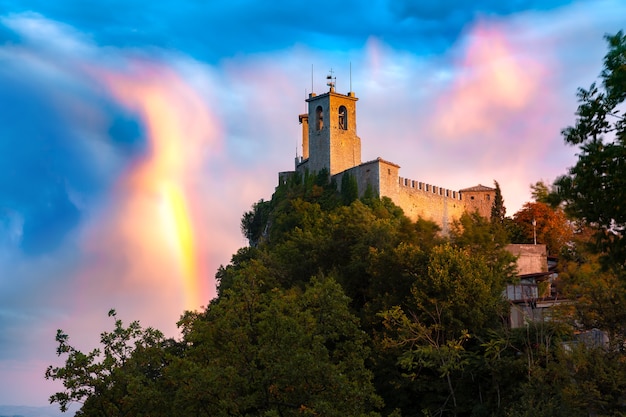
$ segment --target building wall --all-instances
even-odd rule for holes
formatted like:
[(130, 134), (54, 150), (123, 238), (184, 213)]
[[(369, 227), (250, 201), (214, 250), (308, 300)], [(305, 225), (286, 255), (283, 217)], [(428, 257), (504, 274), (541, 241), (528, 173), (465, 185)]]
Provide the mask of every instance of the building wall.
[(540, 273), (548, 271), (546, 244), (510, 244), (505, 248), (517, 258), (517, 271), (518, 275), (523, 275)]
[[(458, 219), (465, 211), (465, 206), (460, 198), (460, 194), (443, 188), (422, 183), (409, 182), (408, 186), (404, 184), (404, 179), (399, 177), (400, 184), (397, 203), (411, 220), (415, 221), (420, 217), (424, 219), (433, 221), (441, 227), (444, 234), (449, 233), (450, 227), (453, 221)], [(420, 183), (423, 189), (419, 188)]]
[(374, 160), (351, 168), (334, 176), (340, 190), (343, 177), (346, 174), (353, 176), (357, 181), (359, 196), (363, 196), (368, 187), (371, 187), (373, 193), (379, 196), (381, 195), (380, 188), (380, 161)]
[(330, 145), (330, 171), (331, 175), (344, 171), (360, 164), (361, 162), (361, 151), (360, 138), (348, 131), (340, 131), (340, 130), (335, 133), (336, 136)]
[(491, 208), (492, 208), (495, 196), (495, 189), (488, 189), (490, 190), (478, 191), (462, 191), (465, 206), (467, 211), (470, 212), (478, 211), (480, 215), (486, 218), (490, 218), (491, 214)]

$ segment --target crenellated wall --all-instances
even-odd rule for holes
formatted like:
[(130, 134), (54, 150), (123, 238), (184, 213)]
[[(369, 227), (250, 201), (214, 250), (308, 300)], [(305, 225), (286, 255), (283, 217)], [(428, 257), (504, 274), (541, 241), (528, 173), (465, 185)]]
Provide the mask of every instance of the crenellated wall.
[(451, 190), (429, 184), (406, 178), (398, 177), (400, 189), (407, 189), (408, 192), (414, 191), (419, 193), (420, 191), (439, 195), (439, 196), (448, 197), (454, 199), (461, 200), (461, 192)]
[(411, 220), (415, 221), (420, 217), (424, 219), (433, 221), (439, 225), (442, 229), (443, 234), (449, 233), (452, 222), (460, 217), (465, 211), (465, 206), (460, 192), (455, 191), (423, 182), (401, 177), (398, 176), (395, 190), (389, 189), (387, 193), (396, 204), (402, 208), (404, 212)]
[(395, 204), (402, 208), (404, 212), (411, 220), (415, 221), (420, 217), (424, 219), (433, 221), (441, 227), (444, 234), (448, 234), (452, 222), (460, 217), (467, 210), (461, 192), (398, 176), (400, 167), (396, 164), (378, 158), (347, 170), (334, 176), (336, 182), (340, 186), (344, 173), (356, 177), (359, 193), (362, 197), (369, 184), (376, 195), (389, 197)]

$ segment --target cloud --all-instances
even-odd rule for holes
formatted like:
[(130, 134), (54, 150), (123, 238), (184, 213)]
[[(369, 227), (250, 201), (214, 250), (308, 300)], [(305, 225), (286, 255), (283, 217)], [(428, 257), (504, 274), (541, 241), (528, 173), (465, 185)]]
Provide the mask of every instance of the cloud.
[(437, 112), (439, 116), (435, 123), (435, 129), (442, 139), (456, 141), (479, 134), (483, 137), (501, 133), (511, 122), (521, 112), (536, 100), (541, 81), (545, 76), (549, 62), (539, 62), (530, 55), (509, 44), (504, 31), (496, 25), (486, 25), (478, 24), (466, 38), (467, 45), (463, 47), (464, 55), (459, 63), (455, 63), (456, 72), (453, 83), (439, 98)]

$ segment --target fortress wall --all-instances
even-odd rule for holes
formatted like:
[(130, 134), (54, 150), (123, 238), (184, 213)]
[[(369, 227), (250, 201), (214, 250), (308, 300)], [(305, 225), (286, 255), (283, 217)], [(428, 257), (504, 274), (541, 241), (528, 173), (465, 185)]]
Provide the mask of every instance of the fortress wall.
[(398, 180), (399, 186), (397, 195), (394, 202), (403, 209), (405, 213), (412, 221), (416, 221), (420, 217), (424, 219), (433, 221), (439, 225), (442, 229), (443, 234), (449, 233), (450, 226), (452, 222), (460, 217), (465, 211), (465, 205), (459, 192), (428, 184), (399, 177)]
[(398, 179), (399, 185), (401, 190), (405, 190), (405, 188), (407, 192), (425, 192), (434, 194), (445, 197), (461, 201), (461, 192), (451, 190), (425, 183), (413, 180), (407, 178), (399, 177)]
[(404, 212), (412, 221), (416, 221), (419, 217), (433, 221), (441, 227), (444, 234), (448, 234), (450, 225), (454, 220), (459, 218), (465, 211), (465, 205), (460, 192), (405, 178), (398, 176), (400, 166), (379, 158), (373, 161), (367, 162), (338, 174), (334, 176), (340, 188), (343, 175), (347, 173), (357, 179), (359, 195), (363, 195), (369, 184), (380, 197), (388, 197), (397, 205), (402, 208)]
[(371, 186), (373, 192), (379, 196), (381, 195), (379, 182), (378, 180), (380, 173), (380, 169), (378, 161), (372, 161), (352, 168), (345, 171), (334, 176), (340, 191), (343, 175), (347, 173), (357, 179), (357, 183), (359, 196), (362, 197), (367, 189), (368, 185)]
[(419, 217), (433, 221), (441, 227), (444, 234), (448, 233), (451, 222), (460, 217), (466, 209), (459, 192), (398, 176), (400, 166), (393, 164), (379, 159), (381, 171), (381, 191), (380, 195), (390, 197), (394, 203), (402, 208), (406, 216), (415, 222)]
[(300, 162), (296, 161), (296, 167), (295, 165), (296, 172), (297, 172), (304, 176), (304, 174), (308, 171), (310, 171), (309, 164), (309, 159), (301, 159)]

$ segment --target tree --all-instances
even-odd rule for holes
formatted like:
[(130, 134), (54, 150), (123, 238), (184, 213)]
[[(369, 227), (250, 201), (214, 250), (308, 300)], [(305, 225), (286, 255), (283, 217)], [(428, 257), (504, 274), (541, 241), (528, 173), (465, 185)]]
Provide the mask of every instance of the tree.
[(265, 235), (267, 230), (271, 208), (271, 203), (262, 199), (253, 205), (251, 211), (244, 213), (240, 224), (241, 230), (245, 237), (248, 239), (250, 246), (257, 247), (261, 240)]
[(65, 365), (61, 367), (48, 367), (45, 374), (45, 379), (60, 380), (66, 389), (51, 396), (50, 403), (59, 403), (61, 411), (67, 411), (72, 402), (82, 403), (84, 407), (75, 415), (80, 416), (125, 416), (129, 414), (139, 415), (144, 409), (146, 402), (140, 392), (142, 387), (154, 383), (159, 376), (164, 366), (163, 349), (166, 343), (161, 332), (151, 328), (142, 329), (138, 321), (131, 322), (128, 327), (124, 327), (123, 322), (116, 318), (116, 310), (110, 310), (108, 315), (116, 320), (113, 332), (103, 332), (100, 339), (103, 349), (96, 348), (85, 354), (69, 344), (69, 336), (61, 330), (57, 331), (56, 340), (58, 344), (57, 355), (67, 355)]
[(577, 93), (579, 103), (574, 126), (566, 127), (562, 132), (566, 143), (579, 146), (578, 161), (574, 167), (570, 168), (568, 173), (554, 181), (559, 196), (566, 204), (566, 210), (572, 217), (585, 221), (597, 228), (596, 237), (599, 251), (603, 252), (605, 259), (614, 267), (623, 269), (626, 262), (626, 240), (624, 236), (626, 228), (626, 123), (623, 104), (626, 98), (626, 37), (621, 30), (618, 34), (605, 36), (609, 49), (604, 59), (604, 66), (600, 75), (601, 85), (594, 83), (587, 89), (580, 88)]
[(560, 253), (562, 248), (567, 244), (573, 235), (572, 226), (561, 209), (553, 209), (545, 203), (539, 202), (530, 202), (525, 204), (519, 211), (514, 214), (513, 219), (518, 235), (512, 237), (513, 243), (534, 243), (535, 239), (537, 243), (546, 244), (548, 254), (556, 256)]
[(420, 406), (434, 414), (456, 415), (469, 409), (474, 405), (477, 392), (475, 383), (470, 383), (464, 375), (472, 360), (473, 354), (468, 348), (473, 339), (480, 340), (491, 329), (501, 328), (507, 307), (502, 296), (506, 275), (492, 267), (486, 259), (465, 249), (456, 248), (446, 244), (433, 248), (425, 275), (417, 278), (412, 286), (410, 299), (405, 308), (395, 307), (381, 314), (384, 321), (386, 336), (383, 342), (386, 347), (399, 352), (398, 363), (406, 372), (407, 377), (419, 385), (422, 397)]
[(457, 220), (453, 224), (451, 236), (452, 243), (461, 248), (464, 248), (474, 255), (484, 257), (492, 268), (502, 274), (507, 278), (511, 278), (515, 275), (513, 266), (515, 258), (510, 252), (506, 250), (506, 245), (510, 242), (505, 228), (498, 224), (494, 224), (489, 221), (476, 212), (472, 213), (465, 213)]
[(366, 369), (365, 362), (369, 354), (366, 334), (360, 330), (357, 319), (348, 309), (349, 300), (333, 278), (315, 277), (303, 292), (296, 288), (285, 290), (267, 287), (264, 282), (243, 270), (231, 289), (225, 291), (221, 297), (210, 304), (204, 313), (185, 317), (181, 323), (187, 350), (171, 367), (171, 374), (176, 376), (174, 406), (188, 416), (317, 416), (377, 416), (372, 411), (382, 404), (374, 391), (371, 372)]
[(559, 320), (567, 323), (580, 334), (595, 331), (602, 331), (607, 338), (608, 345), (615, 351), (623, 351), (626, 344), (626, 284), (614, 270), (603, 270), (598, 255), (589, 252), (586, 240), (590, 238), (584, 229), (576, 233), (568, 251), (563, 253), (562, 258), (559, 262), (559, 290), (564, 297), (573, 302), (564, 304), (557, 309)]
[(547, 184), (542, 180), (530, 185), (531, 191), (531, 196), (535, 202), (548, 204), (550, 206), (555, 209), (561, 207), (561, 201), (558, 196), (557, 191), (554, 184)]
[(495, 193), (493, 205), (492, 205), (490, 218), (492, 223), (503, 225), (506, 215), (506, 208), (504, 205), (504, 201), (499, 184), (498, 182), (494, 180), (495, 189)]
[(358, 186), (356, 177), (347, 172), (343, 174), (341, 184), (341, 194), (344, 205), (348, 205), (354, 201), (359, 197), (358, 192)]

